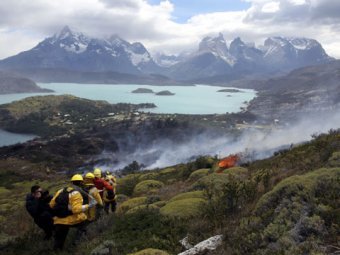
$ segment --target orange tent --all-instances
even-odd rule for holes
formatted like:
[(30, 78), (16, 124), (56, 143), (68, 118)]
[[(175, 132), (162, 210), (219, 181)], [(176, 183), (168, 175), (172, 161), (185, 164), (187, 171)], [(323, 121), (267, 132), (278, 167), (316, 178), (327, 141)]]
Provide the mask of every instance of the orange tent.
[(239, 160), (240, 159), (238, 155), (236, 154), (232, 154), (227, 157), (222, 159), (218, 164), (219, 168), (225, 169), (227, 168), (234, 167)]

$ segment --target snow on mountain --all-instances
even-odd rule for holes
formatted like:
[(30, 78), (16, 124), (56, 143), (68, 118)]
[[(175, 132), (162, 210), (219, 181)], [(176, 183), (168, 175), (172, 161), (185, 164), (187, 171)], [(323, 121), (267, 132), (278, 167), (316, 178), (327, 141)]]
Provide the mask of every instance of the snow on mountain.
[(153, 56), (153, 58), (158, 65), (162, 67), (169, 67), (181, 62), (185, 61), (192, 53), (190, 52), (183, 52), (177, 55), (169, 55), (162, 53), (156, 52)]
[(28, 68), (45, 69), (64, 69), (80, 71), (103, 72), (109, 71), (132, 74), (162, 74), (178, 80), (192, 80), (217, 76), (233, 79), (254, 74), (273, 73), (281, 71), (286, 71), (305, 66), (326, 63), (332, 60), (316, 40), (304, 38), (271, 37), (265, 40), (264, 45), (257, 47), (253, 44), (243, 42), (239, 37), (231, 41), (229, 49), (222, 32), (215, 37), (208, 36), (202, 39), (196, 52), (192, 53), (167, 56), (163, 54), (155, 54), (155, 61), (144, 45), (138, 42), (131, 43), (115, 35), (105, 39), (92, 38), (79, 32), (73, 31), (67, 25), (58, 33), (44, 40), (32, 49), (0, 61), (0, 69), (19, 69), (24, 70)]
[(301, 67), (329, 62), (332, 58), (328, 56), (320, 44), (316, 40), (304, 38), (271, 37), (265, 40), (264, 45), (256, 47), (255, 44), (247, 43), (243, 42), (239, 37), (234, 39), (230, 44), (229, 50), (221, 32), (217, 37), (206, 37), (200, 42), (198, 51), (186, 59), (172, 66), (168, 75), (173, 78), (180, 79), (195, 79), (198, 77), (210, 77), (214, 76), (233, 77), (237, 78), (253, 74), (272, 73), (291, 70)]
[[(72, 32), (68, 26), (65, 26), (59, 33), (55, 34), (52, 38), (49, 38), (45, 41), (53, 45), (59, 44), (60, 48), (62, 48), (69, 52), (77, 53), (77, 54), (81, 53), (85, 51), (88, 45), (91, 40), (91, 38), (85, 36), (84, 34), (76, 32)], [(40, 44), (38, 46), (34, 48), (39, 48)]]
[(31, 50), (27, 51), (6, 59), (0, 62), (0, 66), (5, 66), (11, 68), (25, 68), (28, 66), (32, 68), (64, 68), (85, 71), (113, 71), (137, 74), (145, 72), (151, 72), (156, 71), (158, 67), (153, 60), (150, 54), (141, 43), (130, 43), (122, 39), (118, 36), (114, 35), (107, 39), (102, 39), (92, 38), (81, 33), (73, 31), (66, 25), (62, 30), (51, 37), (44, 40)]
[(264, 59), (268, 66), (272, 69), (292, 69), (300, 67), (322, 63), (326, 63), (332, 59), (327, 55), (325, 51), (322, 47), (320, 43), (313, 39), (303, 38), (297, 38), (293, 37), (289, 38), (281, 37), (271, 37), (266, 40), (262, 49), (264, 52)]
[(222, 59), (227, 63), (232, 66), (235, 64), (236, 59), (232, 56), (229, 54), (226, 42), (222, 33), (218, 33), (220, 34), (216, 37), (206, 37), (201, 41), (199, 45), (199, 49), (197, 54), (203, 54), (207, 52), (209, 52)]
[(317, 41), (313, 39), (301, 38), (287, 38), (287, 39), (293, 46), (295, 48), (298, 50), (308, 50), (314, 47), (316, 47), (320, 45)]

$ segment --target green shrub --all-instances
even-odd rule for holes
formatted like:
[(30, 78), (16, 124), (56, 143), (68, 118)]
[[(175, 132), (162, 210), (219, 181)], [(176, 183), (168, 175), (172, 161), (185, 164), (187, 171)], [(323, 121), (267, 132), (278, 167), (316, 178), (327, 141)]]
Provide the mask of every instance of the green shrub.
[(4, 197), (11, 192), (11, 191), (3, 187), (0, 187), (0, 196), (3, 197)]
[(168, 255), (170, 254), (166, 252), (161, 250), (149, 248), (142, 250), (138, 252), (129, 254), (127, 255)]
[(203, 207), (207, 205), (207, 201), (201, 198), (188, 198), (186, 199), (178, 200), (167, 203), (165, 206), (160, 209), (160, 211), (162, 215), (176, 218), (188, 219), (192, 217), (196, 217), (202, 214), (203, 208)]
[(159, 173), (157, 172), (152, 172), (148, 173), (140, 174), (139, 179), (139, 181), (152, 180), (158, 180), (159, 176)]
[(142, 205), (147, 203), (147, 197), (137, 197), (128, 200), (119, 205), (117, 211), (119, 213), (124, 213), (133, 208), (137, 206)]
[(123, 194), (129, 196), (131, 196), (136, 185), (139, 182), (139, 178), (140, 174), (128, 174), (130, 175), (125, 176), (122, 178), (117, 179), (117, 193), (119, 194)]
[(116, 254), (127, 254), (139, 251), (151, 247), (162, 250), (171, 251), (172, 254), (177, 254), (181, 251), (181, 247), (178, 242), (186, 233), (186, 224), (170, 218), (162, 216), (159, 212), (151, 210), (147, 211), (141, 209), (138, 213), (126, 214), (121, 217), (116, 217), (113, 221), (113, 223), (107, 230), (104, 238), (102, 234), (99, 238), (101, 239), (105, 238), (114, 241)]
[(163, 187), (164, 185), (162, 182), (154, 180), (146, 180), (137, 184), (134, 189), (133, 193), (136, 195), (147, 194), (151, 194), (156, 193), (159, 189)]
[(227, 174), (220, 174), (214, 173), (200, 179), (192, 185), (192, 188), (195, 189), (207, 189), (212, 186), (214, 186), (215, 189), (222, 190), (224, 186), (228, 183), (230, 178), (229, 177)]
[(126, 214), (140, 213), (138, 212), (142, 211), (157, 211), (155, 212), (159, 211), (159, 207), (153, 204), (147, 204), (145, 205), (140, 205), (132, 208), (127, 211)]
[(201, 178), (209, 174), (210, 169), (200, 169), (198, 170), (197, 170), (191, 173), (188, 179), (188, 181), (196, 181)]
[(118, 203), (122, 203), (128, 200), (129, 199), (128, 196), (127, 196), (123, 194), (117, 194), (115, 198), (116, 202)]
[(248, 174), (248, 170), (246, 168), (240, 167), (233, 167), (231, 168), (230, 168), (223, 170), (223, 173), (226, 174), (230, 174), (237, 178), (244, 179), (246, 178)]
[[(333, 168), (331, 169), (321, 169), (299, 176), (293, 176), (288, 178), (284, 180), (274, 187), (274, 189), (262, 196), (256, 206), (256, 212), (260, 214), (268, 212), (273, 207), (279, 203), (283, 197), (283, 196), (289, 199), (293, 197), (298, 197), (308, 202), (313, 194), (321, 196), (330, 197), (335, 199), (336, 194), (340, 194), (340, 186), (336, 180), (340, 178), (340, 168)], [(329, 190), (332, 186), (334, 190)]]
[(191, 192), (181, 193), (170, 199), (169, 202), (171, 202), (185, 199), (194, 198), (200, 198), (205, 199), (204, 192), (202, 191), (193, 191)]
[(177, 180), (181, 179), (181, 172), (180, 170), (173, 167), (169, 167), (171, 168), (167, 168), (160, 171), (159, 174), (158, 180), (162, 181), (163, 182), (168, 183), (170, 179), (171, 180)]
[(155, 205), (160, 208), (160, 207), (164, 207), (162, 206), (166, 205), (166, 201), (159, 201), (152, 204)]
[(340, 167), (340, 151), (336, 151), (338, 152), (334, 152), (331, 157), (330, 157), (328, 161), (330, 165), (330, 166), (335, 167)]
[[(271, 191), (263, 195), (257, 203), (254, 212), (258, 219), (255, 224), (248, 221), (247, 226), (238, 228), (244, 233), (239, 233), (240, 239), (239, 243), (247, 244), (245, 248), (240, 248), (241, 252), (261, 254), (285, 254), (286, 251), (295, 254), (309, 254), (320, 251), (318, 247), (317, 243), (324, 243), (326, 239), (332, 239), (339, 223), (339, 217), (334, 216), (338, 213), (335, 208), (339, 208), (340, 202), (338, 198), (340, 193), (340, 168), (325, 169), (324, 168), (302, 175), (291, 176), (278, 183)], [(260, 245), (267, 248), (259, 249)]]

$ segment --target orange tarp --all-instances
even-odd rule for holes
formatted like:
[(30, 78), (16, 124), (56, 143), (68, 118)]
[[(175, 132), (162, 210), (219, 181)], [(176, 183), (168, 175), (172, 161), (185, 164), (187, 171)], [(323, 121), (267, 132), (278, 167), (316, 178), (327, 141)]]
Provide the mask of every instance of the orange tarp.
[(227, 168), (234, 167), (239, 159), (239, 156), (235, 154), (231, 155), (230, 155), (227, 157), (222, 159), (218, 164), (219, 167), (224, 169)]

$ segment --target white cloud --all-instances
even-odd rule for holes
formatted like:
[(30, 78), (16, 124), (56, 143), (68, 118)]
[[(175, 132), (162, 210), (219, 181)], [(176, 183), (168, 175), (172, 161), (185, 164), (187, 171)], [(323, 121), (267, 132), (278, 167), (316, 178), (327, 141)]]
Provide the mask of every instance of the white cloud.
[(340, 57), (340, 48), (338, 43), (340, 39), (340, 1), (336, 0), (244, 0), (252, 4), (248, 10), (228, 12), (220, 12), (197, 15), (188, 20), (186, 24), (179, 24), (174, 21), (174, 6), (170, 0), (166, 0), (157, 5), (151, 5), (145, 0), (33, 0), (29, 1), (11, 0), (2, 0), (0, 4), (0, 58), (12, 55), (24, 50), (28, 50), (44, 38), (53, 34), (65, 25), (93, 36), (105, 37), (115, 33), (130, 41), (140, 41), (148, 48), (153, 51), (161, 50), (170, 53), (177, 53), (183, 50), (196, 48), (200, 39), (207, 35), (212, 35), (222, 32), (229, 41), (238, 36), (247, 41), (254, 41), (261, 44), (266, 37), (275, 35), (292, 36), (301, 36), (314, 38), (321, 42), (329, 54), (336, 57)]
[(280, 10), (280, 3), (278, 2), (270, 2), (265, 4), (264, 4), (261, 9), (262, 12), (267, 13), (274, 13)]

